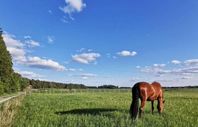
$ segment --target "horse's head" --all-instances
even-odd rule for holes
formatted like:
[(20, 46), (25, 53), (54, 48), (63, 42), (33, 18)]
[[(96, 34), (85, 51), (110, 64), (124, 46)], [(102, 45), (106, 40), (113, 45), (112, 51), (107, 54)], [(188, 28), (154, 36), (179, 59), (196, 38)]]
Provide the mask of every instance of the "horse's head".
[(160, 104), (160, 112), (159, 110), (160, 113), (163, 112), (164, 108), (165, 99), (164, 101), (164, 98)]

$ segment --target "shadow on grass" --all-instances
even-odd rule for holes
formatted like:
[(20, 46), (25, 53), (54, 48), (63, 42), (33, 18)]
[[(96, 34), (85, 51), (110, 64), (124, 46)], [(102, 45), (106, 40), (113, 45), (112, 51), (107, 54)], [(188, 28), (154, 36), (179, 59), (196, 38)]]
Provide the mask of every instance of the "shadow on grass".
[(90, 108), (86, 109), (76, 109), (65, 111), (54, 112), (56, 113), (54, 114), (61, 115), (71, 114), (82, 115), (88, 115), (86, 114), (93, 115), (100, 115), (102, 113), (108, 112), (106, 113), (117, 111), (121, 111), (117, 109), (100, 108), (94, 108), (88, 109)]

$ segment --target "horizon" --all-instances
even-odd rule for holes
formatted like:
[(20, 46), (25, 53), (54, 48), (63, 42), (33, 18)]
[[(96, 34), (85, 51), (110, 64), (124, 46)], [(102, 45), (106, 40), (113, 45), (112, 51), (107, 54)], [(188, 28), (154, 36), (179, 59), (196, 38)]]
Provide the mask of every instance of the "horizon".
[(37, 1), (39, 0), (29, 1), (23, 0), (19, 2), (16, 0), (3, 0), (0, 5), (0, 27), (3, 31), (3, 37), (7, 47), (13, 59), (14, 71), (27, 78), (64, 83), (74, 83), (83, 84), (87, 86), (98, 86), (106, 84), (110, 84), (122, 87), (132, 87), (136, 82), (143, 81), (151, 82), (156, 81), (160, 82), (163, 87), (192, 86), (196, 86), (198, 81), (197, 77), (198, 75), (198, 35), (198, 15), (198, 0), (186, 1), (176, 0), (158, 1), (154, 0), (148, 1), (144, 0), (140, 1), (121, 0), (115, 1), (111, 0), (107, 1), (75, 0), (45, 1)]

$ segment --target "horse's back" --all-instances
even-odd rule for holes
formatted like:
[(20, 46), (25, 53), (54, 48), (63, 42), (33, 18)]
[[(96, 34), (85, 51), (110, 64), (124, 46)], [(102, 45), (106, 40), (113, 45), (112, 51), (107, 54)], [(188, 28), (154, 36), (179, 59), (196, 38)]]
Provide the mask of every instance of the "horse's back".
[(163, 92), (161, 84), (157, 82), (154, 82), (151, 84), (153, 88), (154, 88), (156, 93), (158, 97), (162, 97), (163, 96)]
[(153, 82), (151, 85), (155, 90), (156, 91), (161, 91), (162, 89), (161, 84), (157, 82)]
[(146, 82), (139, 82), (135, 84), (133, 88), (134, 89), (138, 88), (140, 93), (141, 98), (140, 96), (140, 98), (145, 99), (147, 98), (147, 100), (156, 100), (157, 98), (162, 96), (163, 95), (162, 92), (161, 84), (157, 82), (154, 82), (150, 84)]

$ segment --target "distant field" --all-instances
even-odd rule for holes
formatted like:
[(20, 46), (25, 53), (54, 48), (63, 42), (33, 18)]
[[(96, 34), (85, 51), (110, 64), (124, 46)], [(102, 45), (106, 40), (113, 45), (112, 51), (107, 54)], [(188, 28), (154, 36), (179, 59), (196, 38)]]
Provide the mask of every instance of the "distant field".
[(150, 104), (151, 103), (147, 102), (144, 116), (135, 123), (132, 122), (129, 116), (128, 112), (131, 101), (131, 95), (130, 91), (106, 91), (96, 92), (92, 91), (82, 92), (65, 93), (61, 91), (41, 93), (34, 93), (30, 96), (26, 96), (20, 109), (18, 113), (15, 118), (14, 122), (13, 127), (96, 127), (128, 127), (126, 126), (151, 127), (196, 127), (198, 124), (198, 89), (180, 89), (178, 90), (171, 90), (165, 91), (165, 109), (163, 115), (158, 115), (156, 108), (153, 116), (150, 112)]

